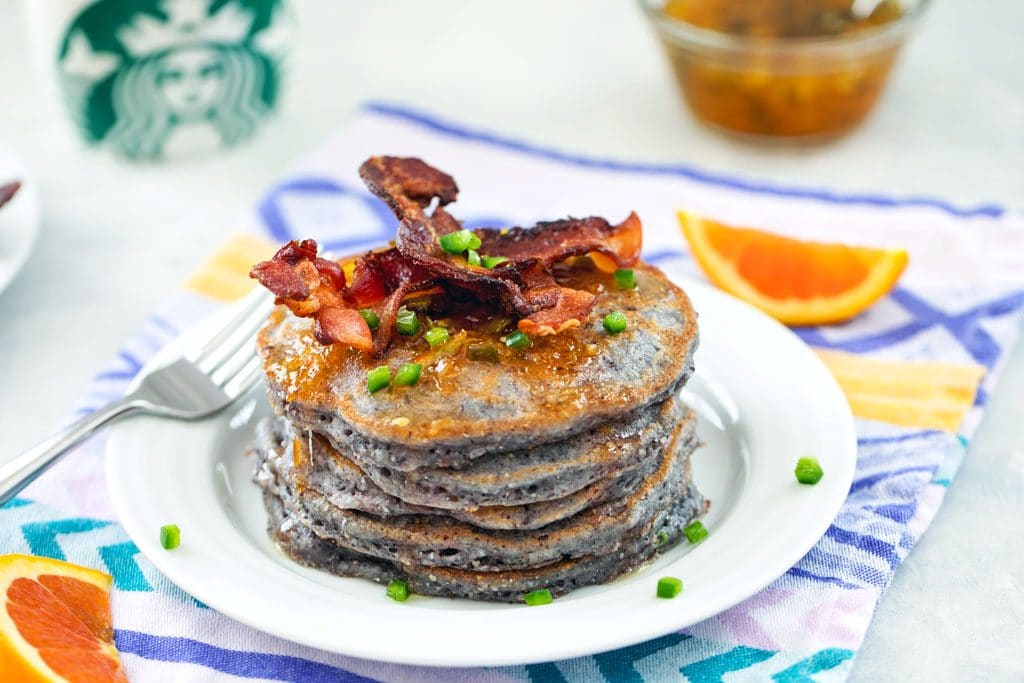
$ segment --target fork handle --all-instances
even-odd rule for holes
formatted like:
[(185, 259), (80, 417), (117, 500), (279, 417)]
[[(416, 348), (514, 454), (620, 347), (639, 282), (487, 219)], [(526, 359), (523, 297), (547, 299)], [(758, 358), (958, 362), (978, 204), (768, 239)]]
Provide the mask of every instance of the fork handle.
[(131, 413), (144, 410), (147, 404), (137, 399), (123, 399), (114, 402), (78, 420), (12, 460), (0, 466), (0, 505), (5, 504), (61, 458), (64, 454), (111, 421)]

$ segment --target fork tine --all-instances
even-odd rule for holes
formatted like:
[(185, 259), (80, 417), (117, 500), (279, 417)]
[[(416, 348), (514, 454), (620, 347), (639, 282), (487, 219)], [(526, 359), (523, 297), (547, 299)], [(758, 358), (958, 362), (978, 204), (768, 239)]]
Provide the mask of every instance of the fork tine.
[(205, 345), (202, 353), (192, 360), (199, 370), (209, 375), (244, 347), (252, 347), (255, 334), (264, 325), (269, 314), (273, 307), (273, 301), (269, 298), (257, 304), (255, 308), (246, 310), (245, 315), (236, 317), (209, 342)]
[(249, 336), (250, 343), (243, 343), (232, 353), (223, 359), (221, 363), (207, 373), (213, 383), (219, 386), (223, 386), (233, 377), (240, 373), (256, 354), (256, 344)]
[(225, 394), (233, 400), (239, 396), (251, 386), (257, 382), (262, 375), (262, 366), (259, 358), (254, 354), (247, 364), (236, 374), (227, 381), (222, 388)]
[(233, 305), (234, 315), (215, 332), (207, 337), (193, 344), (190, 348), (186, 349), (185, 356), (192, 362), (196, 362), (204, 358), (222, 346), (230, 337), (232, 333), (256, 311), (266, 306), (271, 299), (270, 293), (261, 287), (257, 287), (252, 291)]

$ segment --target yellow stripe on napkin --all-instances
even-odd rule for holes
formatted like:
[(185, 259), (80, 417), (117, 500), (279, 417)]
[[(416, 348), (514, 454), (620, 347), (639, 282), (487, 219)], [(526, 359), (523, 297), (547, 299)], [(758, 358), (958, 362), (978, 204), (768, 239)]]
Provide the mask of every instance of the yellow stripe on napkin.
[(847, 397), (853, 413), (858, 417), (888, 422), (904, 426), (955, 431), (974, 402), (978, 384), (987, 371), (981, 365), (944, 363), (880, 360), (832, 350), (815, 349), (817, 353), (829, 368)]
[(237, 234), (228, 238), (215, 253), (194, 272), (186, 281), (186, 287), (202, 294), (218, 299), (229, 301), (239, 299), (250, 291), (256, 283), (247, 275), (255, 263), (271, 258), (274, 253), (277, 245), (263, 238), (251, 235)]

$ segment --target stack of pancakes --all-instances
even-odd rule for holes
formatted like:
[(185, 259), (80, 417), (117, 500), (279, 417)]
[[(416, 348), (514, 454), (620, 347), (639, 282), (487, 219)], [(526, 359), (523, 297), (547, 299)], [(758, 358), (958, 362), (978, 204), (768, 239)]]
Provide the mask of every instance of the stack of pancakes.
[[(547, 589), (556, 596), (579, 586), (604, 582), (633, 569), (678, 542), (687, 523), (704, 512), (705, 503), (691, 482), (690, 457), (697, 445), (694, 416), (676, 395), (692, 372), (697, 338), (696, 317), (685, 294), (653, 267), (636, 266), (637, 288), (625, 292), (606, 287), (607, 276), (585, 272), (577, 283), (603, 295), (589, 322), (577, 329), (536, 340), (525, 350), (502, 348), (497, 362), (474, 360), (461, 343), (430, 350), (421, 336), (402, 337), (379, 358), (316, 342), (312, 322), (278, 310), (258, 339), (275, 416), (262, 423), (255, 448), (256, 480), (264, 491), (271, 537), (296, 561), (346, 576), (359, 576), (383, 582), (401, 578), (418, 594), (515, 602), (532, 590)], [(414, 360), (424, 366), (419, 384), (369, 393), (366, 372), (381, 364), (394, 369)], [(602, 316), (617, 309), (630, 321), (626, 330), (612, 336), (601, 327)], [(461, 338), (453, 324), (452, 340)]]

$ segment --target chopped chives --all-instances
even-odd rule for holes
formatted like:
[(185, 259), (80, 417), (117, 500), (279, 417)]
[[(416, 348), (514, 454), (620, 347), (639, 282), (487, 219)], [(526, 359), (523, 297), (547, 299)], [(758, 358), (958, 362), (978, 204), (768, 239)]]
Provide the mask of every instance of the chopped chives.
[(509, 258), (502, 256), (481, 256), (482, 264), (485, 268), (491, 269), (498, 265), (502, 263), (508, 262)]
[[(445, 252), (453, 254), (460, 254), (471, 248), (478, 248), (480, 245), (480, 240), (469, 229), (464, 229), (443, 235), (438, 238), (440, 246)], [(476, 246), (473, 245), (475, 240)]]
[(358, 312), (371, 330), (376, 330), (380, 322), (379, 316), (371, 309), (360, 309)]
[(635, 272), (631, 269), (617, 269), (614, 274), (614, 278), (618, 289), (621, 290), (634, 289), (636, 285)]
[(481, 247), (482, 243), (481, 239), (474, 233), (470, 230), (470, 235), (471, 235), (468, 247), (468, 249), (473, 250), (477, 250)]
[(403, 306), (399, 310), (396, 319), (396, 327), (399, 334), (409, 336), (417, 334), (420, 327), (419, 321), (415, 312), (410, 310)]
[(370, 393), (374, 393), (385, 388), (390, 384), (391, 378), (391, 374), (390, 369), (386, 366), (380, 366), (367, 373), (367, 387)]
[(798, 461), (794, 472), (797, 480), (800, 484), (811, 485), (817, 484), (823, 477), (823, 471), (818, 460), (812, 457), (801, 457)]
[(499, 352), (497, 346), (490, 342), (470, 344), (467, 349), (467, 356), (472, 360), (493, 363), (499, 363)]
[(530, 606), (536, 606), (549, 604), (554, 601), (549, 589), (541, 589), (526, 593), (523, 597), (525, 603)]
[(681, 579), (673, 577), (663, 577), (658, 580), (656, 595), (660, 598), (665, 598), (669, 599), (674, 598), (682, 592), (683, 586)]
[(396, 579), (389, 582), (386, 591), (387, 597), (399, 602), (403, 602), (407, 600), (410, 594), (409, 588), (406, 582), (401, 580)]
[(180, 528), (175, 524), (164, 525), (160, 529), (160, 542), (162, 547), (167, 550), (171, 550), (177, 548), (180, 544)]
[(397, 386), (412, 386), (417, 384), (420, 378), (422, 366), (416, 363), (406, 363), (397, 371), (394, 377), (394, 384)]
[(690, 544), (697, 544), (706, 538), (710, 533), (700, 520), (695, 520), (689, 524), (684, 528), (683, 532)]
[(613, 311), (605, 316), (602, 322), (605, 330), (610, 334), (619, 334), (627, 328), (628, 322), (624, 314), (619, 311)]
[(523, 349), (531, 346), (532, 342), (529, 336), (521, 331), (517, 330), (511, 333), (504, 338), (504, 341), (507, 347), (513, 349)]
[(432, 327), (424, 333), (424, 339), (427, 341), (431, 348), (433, 348), (445, 343), (449, 338), (449, 333), (447, 329), (440, 327)]
[(669, 540), (669, 535), (667, 531), (662, 530), (658, 534), (656, 538), (656, 543), (655, 547), (660, 547), (666, 544)]
[(468, 264), (472, 266), (481, 266), (481, 258), (478, 252), (474, 249), (470, 249), (466, 252), (466, 256)]

